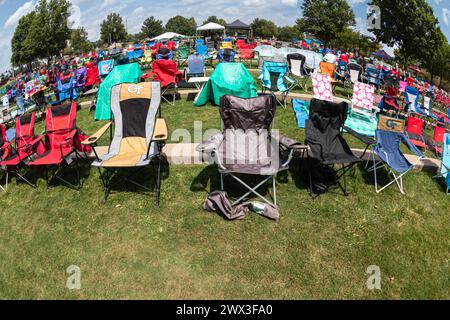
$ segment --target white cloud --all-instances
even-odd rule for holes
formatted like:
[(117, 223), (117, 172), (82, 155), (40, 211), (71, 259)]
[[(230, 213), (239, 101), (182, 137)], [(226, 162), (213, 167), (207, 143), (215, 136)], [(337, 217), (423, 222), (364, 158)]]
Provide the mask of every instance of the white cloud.
[(449, 24), (450, 10), (447, 8), (442, 8), (442, 13), (443, 21), (445, 24), (445, 25), (449, 26)]
[(33, 0), (26, 2), (13, 13), (7, 20), (4, 25), (4, 29), (9, 28), (17, 24), (21, 17), (27, 14), (33, 10), (35, 6), (33, 3)]
[(0, 0), (0, 7), (4, 5), (6, 2), (6, 0)]
[(298, 1), (296, 0), (281, 0), (281, 4), (292, 7), (295, 7), (298, 3)]

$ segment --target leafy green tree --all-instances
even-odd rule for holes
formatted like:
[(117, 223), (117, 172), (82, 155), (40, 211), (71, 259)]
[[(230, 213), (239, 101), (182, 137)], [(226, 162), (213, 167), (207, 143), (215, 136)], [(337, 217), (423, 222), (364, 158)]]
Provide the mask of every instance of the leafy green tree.
[(450, 46), (447, 42), (443, 42), (443, 44), (436, 50), (436, 54), (434, 54), (421, 64), (427, 69), (430, 74), (430, 82), (434, 84), (435, 76), (439, 76), (441, 83), (443, 79), (450, 79), (449, 74), (450, 76)]
[(71, 34), (70, 41), (71, 47), (73, 50), (73, 52), (77, 54), (84, 53), (93, 49), (93, 45), (88, 39), (88, 34), (84, 27), (80, 27), (82, 28), (72, 29)]
[(296, 25), (300, 32), (309, 32), (313, 34), (327, 45), (331, 40), (336, 39), (339, 33), (344, 31), (347, 28), (355, 24), (355, 16), (353, 11), (346, 0), (303, 0), (301, 7), (304, 16), (300, 19), (297, 18)]
[(415, 58), (421, 61), (425, 61), (428, 59), (433, 59), (438, 49), (442, 44), (444, 40), (438, 24), (438, 20), (434, 15), (432, 7), (428, 4), (426, 0), (406, 0), (402, 1), (380, 0), (372, 0), (371, 4), (379, 6), (381, 19), (381, 28), (377, 29), (371, 30), (376, 36), (378, 40), (391, 46), (396, 46), (400, 48), (399, 52), (403, 58), (402, 64), (407, 65), (408, 59)]
[(125, 41), (127, 38), (127, 34), (122, 18), (119, 14), (115, 13), (110, 13), (106, 18), (101, 24), (100, 29), (100, 38), (103, 43), (112, 44), (110, 43)]
[(278, 28), (276, 24), (269, 20), (264, 19), (260, 18), (257, 18), (252, 21), (251, 25), (250, 25), (253, 31), (254, 36), (263, 37), (268, 37), (277, 36), (278, 32)]
[(49, 59), (61, 53), (66, 46), (70, 36), (70, 31), (68, 19), (70, 15), (70, 10), (71, 4), (66, 0), (40, 0), (35, 9), (32, 21), (30, 25), (28, 34), (24, 41), (23, 45), (26, 50), (28, 58), (31, 60), (48, 58)]
[(203, 26), (204, 25), (211, 22), (214, 23), (220, 24), (220, 25), (224, 26), (228, 23), (223, 19), (221, 18), (217, 18), (217, 16), (210, 16), (203, 22)]
[(163, 23), (161, 20), (156, 19), (152, 16), (144, 20), (141, 30), (142, 35), (146, 36), (144, 37), (152, 38), (161, 34), (164, 32), (164, 28)]
[(170, 32), (174, 32), (183, 35), (190, 36), (195, 35), (197, 26), (197, 24), (194, 18), (193, 17), (189, 19), (179, 15), (173, 17), (168, 20), (165, 27), (166, 31)]
[(347, 28), (335, 36), (337, 37), (329, 42), (332, 47), (350, 51), (351, 50), (357, 50), (364, 55), (368, 55), (381, 49), (381, 44), (375, 40), (370, 37), (363, 35), (358, 32), (356, 32), (350, 28)]
[(16, 66), (26, 64), (30, 62), (33, 58), (32, 53), (25, 45), (25, 41), (29, 32), (32, 23), (34, 18), (35, 12), (33, 11), (28, 14), (21, 17), (16, 28), (13, 36), (11, 42), (12, 55), (11, 58), (11, 63)]
[(277, 32), (278, 36), (278, 38), (282, 41), (287, 41), (285, 42), (291, 41), (295, 38), (299, 36), (299, 32), (298, 32), (297, 28), (296, 28), (292, 26), (287, 26), (283, 27), (279, 27)]

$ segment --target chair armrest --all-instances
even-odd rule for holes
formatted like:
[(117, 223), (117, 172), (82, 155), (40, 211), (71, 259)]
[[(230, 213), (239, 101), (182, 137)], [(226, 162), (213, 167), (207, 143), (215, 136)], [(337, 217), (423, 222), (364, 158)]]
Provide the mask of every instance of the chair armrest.
[(351, 129), (346, 126), (344, 126), (344, 129), (350, 134), (362, 142), (367, 145), (373, 145), (377, 142), (375, 140), (369, 137), (362, 135)]
[(112, 122), (109, 122), (100, 129), (93, 135), (89, 137), (83, 141), (82, 142), (83, 145), (91, 145), (96, 143), (106, 132), (110, 127), (112, 124)]
[(45, 138), (46, 134), (45, 133), (41, 135), (29, 143), (30, 146), (34, 146), (37, 142), (39, 142)]
[(279, 142), (281, 146), (286, 147), (284, 148), (290, 149), (296, 151), (300, 151), (308, 149), (308, 146), (298, 142), (297, 141), (285, 136), (280, 136)]
[(166, 141), (168, 138), (168, 128), (166, 122), (164, 118), (158, 118), (157, 120), (156, 118), (155, 126), (152, 138), (152, 141), (158, 141), (156, 142), (162, 141)]

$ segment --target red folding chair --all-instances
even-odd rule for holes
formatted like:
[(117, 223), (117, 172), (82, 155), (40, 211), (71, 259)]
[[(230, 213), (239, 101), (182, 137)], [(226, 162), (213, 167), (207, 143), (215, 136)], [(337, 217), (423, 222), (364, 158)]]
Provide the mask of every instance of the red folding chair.
[(408, 137), (411, 142), (417, 147), (427, 149), (427, 145), (423, 134), (424, 126), (424, 120), (413, 116), (408, 116), (406, 131)]
[(429, 148), (433, 150), (435, 154), (440, 155), (442, 154), (444, 139), (446, 132), (446, 128), (438, 124), (436, 124), (434, 131), (433, 138), (431, 139), (427, 139), (427, 144)]
[[(32, 161), (27, 164), (33, 167), (45, 167), (47, 187), (50, 183), (55, 178), (61, 181), (70, 187), (76, 189), (80, 189), (79, 159), (84, 158), (77, 149), (77, 145), (80, 145), (84, 137), (79, 135), (76, 125), (77, 102), (74, 102), (48, 108), (46, 111), (46, 132), (34, 140), (29, 144), (34, 145), (40, 141), (44, 141), (46, 149), (43, 153), (39, 155)], [(76, 184), (70, 182), (62, 176), (64, 169), (75, 167), (76, 177), (77, 177)]]
[[(6, 185), (0, 189), (6, 190), (8, 186), (9, 176), (11, 175), (15, 175), (32, 187), (36, 187), (34, 183), (30, 182), (25, 176), (26, 175), (25, 170), (28, 168), (26, 164), (36, 156), (44, 152), (45, 150), (43, 143), (31, 144), (36, 137), (34, 132), (35, 122), (35, 113), (31, 113), (17, 118), (16, 121), (16, 130), (15, 128), (16, 135), (13, 141), (3, 146), (9, 150), (1, 156), (0, 169), (6, 173)], [(3, 126), (2, 135), (4, 134), (4, 128)], [(4, 135), (2, 140), (7, 139)]]
[[(153, 81), (157, 81), (161, 83), (161, 97), (166, 101), (173, 106), (175, 105), (175, 101), (178, 91), (177, 83), (182, 80), (183, 76), (183, 72), (179, 71), (177, 65), (176, 61), (162, 59), (160, 60), (155, 60), (152, 64), (152, 71), (141, 77), (145, 79), (149, 78), (153, 76)], [(172, 100), (166, 99), (168, 95), (172, 96)]]
[(254, 51), (253, 49), (240, 49), (240, 60), (242, 63), (242, 60), (248, 60), (251, 68), (252, 65), (252, 60), (253, 60), (255, 56)]
[(383, 96), (384, 102), (384, 108), (390, 110), (394, 110), (397, 114), (397, 116), (399, 112), (404, 110), (404, 108), (399, 105), (397, 99), (399, 92), (398, 88), (393, 87), (389, 86), (387, 87), (386, 88), (386, 93), (384, 97)]

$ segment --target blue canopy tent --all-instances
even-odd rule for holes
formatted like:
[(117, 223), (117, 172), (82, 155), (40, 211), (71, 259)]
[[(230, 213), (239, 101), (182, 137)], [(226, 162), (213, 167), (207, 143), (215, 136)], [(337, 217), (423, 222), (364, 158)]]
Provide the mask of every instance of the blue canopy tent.
[(373, 56), (379, 59), (386, 60), (392, 60), (395, 58), (391, 56), (384, 50), (379, 50), (379, 51), (372, 53), (371, 56)]

